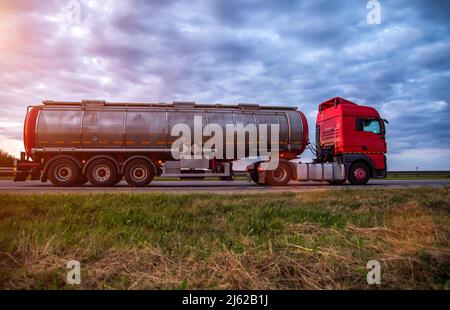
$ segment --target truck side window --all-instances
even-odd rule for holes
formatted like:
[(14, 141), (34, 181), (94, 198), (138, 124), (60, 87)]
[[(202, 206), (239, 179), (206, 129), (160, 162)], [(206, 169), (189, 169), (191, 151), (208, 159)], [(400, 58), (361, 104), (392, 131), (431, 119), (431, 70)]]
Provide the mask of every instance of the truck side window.
[(357, 118), (356, 123), (357, 131), (371, 132), (375, 134), (381, 134), (382, 132), (379, 120), (375, 119), (371, 119)]

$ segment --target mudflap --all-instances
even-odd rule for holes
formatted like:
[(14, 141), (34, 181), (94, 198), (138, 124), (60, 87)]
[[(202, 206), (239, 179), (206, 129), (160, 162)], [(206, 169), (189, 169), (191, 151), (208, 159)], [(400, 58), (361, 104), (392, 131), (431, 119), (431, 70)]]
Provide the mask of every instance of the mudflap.
[(246, 168), (247, 174), (248, 172), (249, 179), (258, 184), (261, 185), (265, 184), (266, 178), (266, 172), (264, 171), (260, 171), (258, 168), (259, 164), (264, 161), (259, 161), (261, 162), (256, 162), (249, 165)]
[(20, 160), (15, 163), (14, 182), (18, 182), (25, 181), (30, 174), (31, 176), (31, 180), (40, 180), (41, 178), (41, 167), (39, 163), (27, 161), (25, 160)]
[(373, 175), (372, 177), (374, 178), (385, 179), (387, 176), (386, 170), (375, 170), (373, 171)]
[(34, 181), (41, 180), (41, 172), (37, 171), (39, 172), (32, 172), (31, 175), (31, 180)]
[(17, 182), (25, 181), (27, 178), (29, 174), (29, 172), (23, 171), (17, 171), (14, 176), (14, 180), (12, 181)]

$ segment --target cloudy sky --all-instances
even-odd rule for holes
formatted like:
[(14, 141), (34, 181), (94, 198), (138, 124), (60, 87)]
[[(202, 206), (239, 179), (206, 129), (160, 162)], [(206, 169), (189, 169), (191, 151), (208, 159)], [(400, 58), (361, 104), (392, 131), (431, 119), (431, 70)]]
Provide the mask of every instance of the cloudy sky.
[[(0, 0), (0, 147), (16, 155), (22, 148), (22, 125), (27, 105), (36, 104), (45, 99), (62, 100), (101, 99), (115, 101), (165, 101), (186, 100), (207, 103), (255, 102), (262, 104), (296, 106), (307, 114), (313, 132), (317, 104), (334, 96), (341, 96), (359, 103), (375, 106), (388, 121), (389, 168), (393, 170), (410, 169), (450, 169), (450, 1), (416, 0), (381, 1), (381, 24), (368, 24), (366, 17), (369, 11), (366, 0), (320, 1), (245, 1), (241, 0), (133, 1)], [(81, 5), (80, 20), (75, 14), (78, 1)]]

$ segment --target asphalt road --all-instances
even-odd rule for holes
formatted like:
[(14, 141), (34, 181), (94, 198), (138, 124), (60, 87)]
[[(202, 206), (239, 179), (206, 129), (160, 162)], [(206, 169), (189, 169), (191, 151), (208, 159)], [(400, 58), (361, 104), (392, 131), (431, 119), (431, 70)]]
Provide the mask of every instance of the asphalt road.
[(348, 185), (338, 186), (332, 186), (327, 183), (307, 182), (300, 182), (294, 181), (283, 187), (276, 187), (260, 186), (253, 183), (245, 181), (230, 181), (232, 182), (221, 181), (154, 181), (148, 187), (142, 188), (129, 188), (125, 182), (120, 182), (117, 186), (110, 188), (98, 188), (87, 185), (82, 187), (66, 188), (53, 187), (50, 182), (44, 183), (37, 181), (15, 182), (7, 180), (0, 180), (0, 193), (6, 194), (7, 193), (92, 193), (99, 192), (103, 193), (124, 192), (152, 192), (157, 191), (173, 193), (198, 192), (218, 193), (255, 192), (296, 192), (316, 190), (338, 189), (359, 188), (391, 188), (450, 187), (450, 179), (441, 179), (439, 180), (372, 180), (365, 187)]

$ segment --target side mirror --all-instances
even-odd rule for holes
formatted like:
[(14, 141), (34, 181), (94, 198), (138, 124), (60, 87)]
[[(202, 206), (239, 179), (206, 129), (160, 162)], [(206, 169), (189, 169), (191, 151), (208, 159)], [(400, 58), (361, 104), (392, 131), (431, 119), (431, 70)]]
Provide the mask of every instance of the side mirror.
[(385, 119), (381, 119), (387, 124), (390, 124), (388, 123), (390, 122)]

